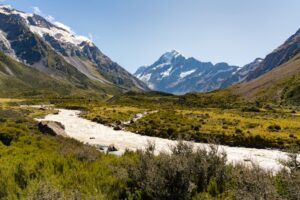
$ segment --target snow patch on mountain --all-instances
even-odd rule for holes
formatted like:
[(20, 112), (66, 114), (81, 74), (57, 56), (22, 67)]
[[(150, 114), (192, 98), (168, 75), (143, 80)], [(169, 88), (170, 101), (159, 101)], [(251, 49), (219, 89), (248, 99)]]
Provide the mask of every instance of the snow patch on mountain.
[(81, 36), (75, 36), (69, 32), (55, 27), (47, 28), (30, 25), (30, 27), (29, 25), (31, 31), (37, 34), (41, 37), (44, 37), (45, 35), (49, 35), (54, 38), (64, 43), (70, 43), (75, 45), (78, 46), (83, 42), (88, 42), (90, 41), (86, 38)]
[(166, 62), (168, 63), (163, 63), (159, 65), (158, 65), (152, 69), (155, 70), (161, 68), (162, 68), (171, 64), (170, 62)]
[(6, 33), (4, 33), (1, 29), (0, 31), (0, 41), (2, 41), (5, 47), (10, 49), (11, 47), (10, 43), (7, 39), (7, 37)]
[(179, 51), (174, 50), (171, 51), (166, 53), (162, 56), (166, 61), (170, 62), (174, 59), (175, 59), (180, 56), (182, 55), (178, 52)]
[(180, 73), (179, 77), (181, 78), (181, 79), (186, 77), (192, 74), (197, 70), (194, 69), (192, 70)]
[(176, 94), (182, 94), (193, 91), (200, 92), (204, 92), (214, 90), (219, 88), (224, 80), (232, 76), (232, 73), (236, 72), (240, 69), (236, 66), (232, 66), (225, 63), (218, 63), (214, 65), (210, 62), (203, 62), (199, 61), (194, 58), (186, 58), (181, 54), (174, 50), (173, 50), (164, 54), (153, 64), (147, 67), (143, 66), (136, 71), (135, 76), (147, 84), (151, 89)]
[(10, 14), (18, 15), (24, 19), (26, 20), (27, 24), (29, 24), (28, 17), (32, 17), (34, 15), (30, 13), (25, 13), (14, 9), (12, 6), (8, 5), (0, 5), (0, 13), (7, 15), (12, 15)]
[(170, 72), (171, 72), (173, 68), (171, 67), (169, 68), (165, 71), (161, 73), (162, 78), (166, 78), (166, 77), (170, 76)]
[(150, 78), (151, 78), (151, 74), (146, 74), (144, 75), (140, 75), (136, 77), (138, 78), (144, 82), (146, 83), (149, 82)]
[(60, 22), (54, 20), (54, 18), (50, 16), (46, 17), (46, 18), (49, 22), (54, 24), (55, 26), (50, 27), (45, 27), (39, 26), (39, 21), (37, 21), (37, 25), (33, 25), (29, 22), (29, 18), (33, 18), (35, 14), (29, 13), (25, 13), (17, 10), (8, 5), (1, 5), (0, 8), (0, 13), (7, 15), (12, 15), (10, 14), (18, 15), (23, 18), (26, 22), (31, 31), (37, 34), (41, 37), (44, 37), (45, 35), (49, 35), (53, 37), (61, 42), (65, 43), (69, 43), (78, 46), (84, 42), (85, 42), (91, 45), (92, 44), (91, 40), (84, 36), (77, 35), (67, 26)]
[(19, 60), (16, 55), (14, 50), (11, 47), (10, 41), (7, 38), (7, 34), (1, 30), (0, 31), (0, 50), (1, 50), (6, 53), (6, 54), (19, 61)]

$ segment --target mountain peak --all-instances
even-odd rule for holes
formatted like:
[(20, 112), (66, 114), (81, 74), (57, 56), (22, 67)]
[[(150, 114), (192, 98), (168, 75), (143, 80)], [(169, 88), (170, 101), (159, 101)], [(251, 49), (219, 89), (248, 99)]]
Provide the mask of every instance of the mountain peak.
[(88, 45), (93, 46), (93, 45), (92, 41), (88, 38), (87, 37), (78, 35), (72, 31), (69, 27), (60, 22), (56, 21), (55, 20), (54, 18), (50, 17), (45, 17), (35, 14), (31, 13), (27, 13), (20, 11), (16, 10), (16, 9), (9, 5), (0, 5), (0, 13), (8, 16), (11, 15), (17, 15), (24, 19), (26, 23), (30, 30), (38, 35), (43, 38), (44, 37), (48, 35), (62, 42), (72, 44), (76, 46), (81, 46), (82, 42)]
[(170, 50), (172, 51), (167, 52), (161, 56), (161, 59), (165, 61), (163, 62), (170, 62), (174, 59), (175, 59), (180, 56), (184, 57), (182, 56), (183, 55), (178, 52), (179, 51), (174, 50)]
[(0, 4), (0, 9), (3, 10), (4, 9), (11, 10), (15, 9), (10, 5), (8, 5)]
[(181, 94), (192, 91), (203, 92), (218, 89), (222, 82), (229, 77), (239, 69), (235, 66), (231, 66), (226, 63), (219, 63), (215, 65), (209, 62), (203, 62), (199, 61), (194, 58), (186, 58), (176, 50), (172, 50), (162, 55), (154, 64), (147, 67), (141, 67), (135, 72), (135, 76), (147, 84), (149, 88), (160, 91), (167, 92), (175, 94)]
[(27, 20), (28, 17), (32, 17), (34, 15), (30, 13), (27, 13), (17, 10), (10, 5), (5, 5), (1, 4), (3, 5), (0, 4), (0, 13), (3, 14), (8, 15), (15, 14), (13, 15), (18, 15), (26, 20)]
[(263, 59), (261, 58), (257, 58), (253, 61), (256, 63), (259, 63), (263, 61)]
[[(134, 77), (128, 72), (101, 52), (87, 37), (80, 36), (73, 32), (71, 28), (57, 21), (52, 17), (23, 12), (16, 9), (10, 6), (4, 5), (0, 5), (0, 50), (10, 57), (27, 65), (32, 66), (39, 70), (64, 79), (73, 83), (91, 83), (91, 89), (93, 84), (90, 80), (94, 80), (110, 87), (112, 85), (124, 88), (124, 90), (130, 89), (139, 90), (148, 90), (146, 85)], [(46, 62), (51, 59), (52, 62)]]

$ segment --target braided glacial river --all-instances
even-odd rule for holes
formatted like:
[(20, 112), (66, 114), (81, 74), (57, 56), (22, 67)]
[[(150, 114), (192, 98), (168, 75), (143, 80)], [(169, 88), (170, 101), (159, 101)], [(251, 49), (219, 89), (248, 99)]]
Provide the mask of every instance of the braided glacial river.
[[(124, 131), (117, 131), (110, 127), (87, 120), (79, 117), (80, 111), (74, 110), (59, 109), (59, 114), (51, 114), (42, 119), (36, 119), (39, 121), (47, 120), (48, 121), (56, 121), (61, 123), (65, 126), (65, 130), (68, 136), (84, 143), (87, 143), (91, 145), (99, 145), (108, 146), (112, 144), (122, 153), (127, 149), (134, 151), (138, 149), (142, 150), (146, 148), (149, 142), (154, 143), (156, 148), (156, 153), (163, 152), (170, 152), (170, 146), (176, 145), (176, 141), (154, 137), (144, 136), (130, 132)], [(279, 150), (236, 147), (232, 147), (219, 145), (218, 150), (227, 154), (228, 163), (242, 163), (249, 164), (252, 162), (260, 166), (261, 168), (275, 172), (283, 168), (279, 161), (285, 160), (288, 158), (287, 154)], [(209, 149), (209, 144), (199, 143), (192, 143), (195, 148), (204, 148)]]

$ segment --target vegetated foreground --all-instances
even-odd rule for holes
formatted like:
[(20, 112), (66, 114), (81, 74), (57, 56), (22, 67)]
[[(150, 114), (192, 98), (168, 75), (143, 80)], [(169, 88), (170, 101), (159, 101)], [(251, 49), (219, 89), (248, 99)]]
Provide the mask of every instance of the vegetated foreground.
[[(162, 152), (166, 153), (170, 153), (170, 148), (171, 148), (177, 145), (177, 141), (148, 136), (144, 136), (125, 131), (115, 130), (111, 127), (110, 127), (83, 119), (78, 116), (81, 111), (60, 109), (58, 113), (48, 115), (44, 118), (38, 121), (54, 121), (63, 124), (66, 132), (68, 136), (84, 143), (99, 146), (108, 146), (113, 145), (118, 151), (114, 154), (122, 155), (126, 150), (130, 150), (134, 151), (139, 150), (144, 150), (148, 147), (149, 143), (155, 146), (155, 151), (153, 152), (157, 155)], [(232, 164), (239, 163), (251, 164), (253, 162), (263, 169), (275, 172), (280, 171), (283, 167), (280, 162), (288, 159), (285, 153), (277, 150), (270, 150), (247, 148), (243, 148), (223, 146), (214, 146), (221, 155), (224, 151), (227, 155), (228, 163)], [(209, 150), (212, 145), (200, 143), (188, 143), (196, 148), (199, 148)]]
[[(279, 172), (275, 175), (271, 172), (267, 172), (255, 166), (251, 169), (241, 165), (227, 165), (226, 155), (217, 154), (217, 150), (208, 151), (204, 150), (192, 151), (190, 146), (182, 143), (172, 149), (173, 154), (162, 154), (155, 156), (151, 145), (146, 152), (127, 152), (121, 157), (102, 154), (92, 147), (83, 144), (69, 138), (55, 137), (42, 134), (37, 130), (37, 123), (33, 120), (53, 112), (52, 110), (36, 109), (28, 107), (19, 107), (25, 102), (11, 102), (11, 100), (2, 100), (0, 110), (0, 199), (73, 199), (77, 198), (86, 199), (206, 199), (256, 199), (262, 197), (269, 199), (299, 199), (300, 186), (299, 182), (300, 178), (299, 164), (292, 157), (288, 165), (290, 172), (284, 170)], [(143, 109), (120, 106), (125, 110), (107, 112), (107, 116), (113, 116), (112, 113), (123, 112), (127, 109), (131, 109), (131, 116)], [(75, 103), (68, 100), (71, 107), (75, 107)], [(76, 102), (82, 101), (80, 105), (84, 105), (83, 100), (76, 100)], [(119, 115), (114, 115), (114, 121)], [(128, 117), (120, 115), (124, 118)]]

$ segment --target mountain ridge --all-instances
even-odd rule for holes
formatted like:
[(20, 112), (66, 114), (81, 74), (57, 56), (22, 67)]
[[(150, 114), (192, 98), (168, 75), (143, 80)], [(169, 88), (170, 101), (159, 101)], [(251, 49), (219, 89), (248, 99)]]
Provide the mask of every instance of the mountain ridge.
[[(59, 74), (64, 76), (69, 73), (74, 72), (73, 66), (77, 74), (82, 74), (95, 81), (101, 82), (102, 84), (115, 85), (126, 90), (148, 90), (147, 86), (101, 52), (89, 39), (75, 35), (67, 30), (51, 23), (41, 16), (16, 10), (10, 6), (2, 5), (0, 8), (0, 50), (15, 59), (25, 64), (35, 68), (41, 71), (55, 76)], [(68, 74), (72, 77), (74, 74)]]
[(133, 74), (138, 78), (146, 83), (152, 89), (164, 92), (169, 92), (175, 94), (183, 94), (189, 92), (205, 92), (221, 88), (222, 81), (238, 70), (238, 67), (230, 65), (224, 62), (213, 64), (210, 62), (203, 62), (199, 61), (193, 57), (186, 58), (181, 54), (175, 50), (173, 50), (163, 54), (156, 62), (149, 66), (142, 66)]

